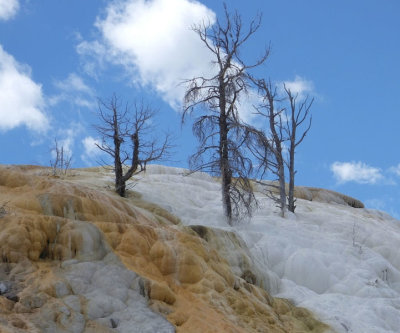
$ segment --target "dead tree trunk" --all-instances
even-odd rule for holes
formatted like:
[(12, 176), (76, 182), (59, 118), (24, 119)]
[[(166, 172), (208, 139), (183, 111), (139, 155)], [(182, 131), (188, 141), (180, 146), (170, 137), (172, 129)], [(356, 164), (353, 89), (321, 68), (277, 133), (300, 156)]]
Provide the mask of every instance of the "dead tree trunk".
[(120, 132), (120, 128), (121, 124), (117, 112), (117, 107), (115, 101), (111, 101), (112, 118), (113, 132), (114, 151), (113, 155), (114, 159), (115, 184), (115, 190), (121, 197), (125, 197), (126, 188), (126, 184), (123, 180), (123, 166), (121, 160), (121, 145), (124, 141), (122, 135)]
[(283, 136), (282, 115), (283, 109), (276, 110), (277, 93), (275, 88), (273, 88), (271, 82), (265, 82), (265, 80), (257, 80), (256, 84), (263, 99), (263, 102), (256, 108), (257, 114), (268, 120), (267, 121), (268, 130), (270, 133), (270, 139), (266, 133), (266, 130), (260, 130), (254, 131), (258, 137), (257, 141), (263, 152), (271, 152), (274, 158), (274, 162), (265, 155), (259, 153), (259, 147), (252, 147), (252, 152), (257, 151), (256, 157), (260, 163), (260, 167), (263, 168), (263, 176), (268, 169), (277, 176), (278, 186), (272, 185), (268, 186), (277, 189), (278, 188), (279, 195), (277, 198), (273, 190), (268, 192), (270, 197), (276, 202), (281, 212), (282, 217), (284, 216), (287, 208), (286, 198), (285, 175), (285, 162), (283, 154), (283, 149), (282, 145), (285, 140)]
[[(216, 69), (214, 73), (208, 77), (202, 76), (193, 78), (184, 82), (187, 86), (182, 123), (186, 116), (196, 110), (200, 110), (204, 113), (196, 118), (193, 127), (194, 135), (199, 139), (200, 143), (198, 150), (190, 159), (192, 172), (201, 170), (221, 176), (222, 186), (222, 198), (223, 208), (229, 224), (233, 225), (233, 219), (238, 217), (243, 211), (250, 216), (254, 197), (250, 183), (249, 176), (252, 171), (252, 161), (245, 154), (243, 147), (244, 141), (245, 127), (239, 118), (238, 109), (238, 99), (246, 92), (251, 83), (247, 75), (246, 71), (261, 64), (267, 59), (268, 51), (257, 61), (249, 66), (240, 56), (240, 50), (247, 40), (258, 30), (261, 21), (259, 17), (251, 22), (247, 31), (243, 31), (241, 18), (237, 12), (233, 15), (229, 14), (226, 5), (224, 5), (226, 23), (222, 24), (218, 21), (215, 26), (200, 25), (193, 28), (210, 52), (213, 58), (212, 62)], [(204, 112), (204, 105), (208, 111)]]
[(232, 220), (232, 210), (231, 197), (230, 193), (232, 181), (232, 173), (228, 161), (229, 161), (228, 138), (228, 128), (225, 114), (221, 110), (220, 123), (219, 122), (220, 134), (220, 142), (219, 153), (221, 157), (220, 162), (220, 169), (222, 185), (222, 195), (224, 206), (225, 214), (228, 218), (228, 222)]
[[(285, 129), (290, 143), (289, 148), (289, 155), (287, 163), (289, 174), (288, 208), (290, 212), (294, 212), (296, 207), (294, 195), (295, 179), (296, 172), (295, 167), (295, 152), (297, 147), (304, 139), (311, 127), (312, 121), (312, 116), (310, 116), (310, 110), (313, 103), (314, 99), (309, 100), (308, 96), (301, 100), (299, 104), (297, 104), (298, 94), (294, 95), (284, 84), (284, 88), (289, 104), (289, 116), (287, 119)], [(297, 136), (297, 131), (299, 128), (308, 118), (309, 120), (308, 124), (298, 140)]]
[[(271, 90), (271, 83), (265, 91), (268, 102), (268, 109), (269, 127), (272, 134), (273, 142), (273, 149), (272, 151), (275, 157), (276, 161), (276, 166), (279, 184), (279, 204), (281, 212), (282, 217), (284, 217), (286, 209), (286, 199), (285, 176), (285, 166), (284, 162), (282, 145), (283, 141), (282, 133), (280, 129), (282, 124), (281, 115), (282, 110), (277, 112), (275, 110), (275, 97)], [(278, 131), (280, 132), (278, 135)]]

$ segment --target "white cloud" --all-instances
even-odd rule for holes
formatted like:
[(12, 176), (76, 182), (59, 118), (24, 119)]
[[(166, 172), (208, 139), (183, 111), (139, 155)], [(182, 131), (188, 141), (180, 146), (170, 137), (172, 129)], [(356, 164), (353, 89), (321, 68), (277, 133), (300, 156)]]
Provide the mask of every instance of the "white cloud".
[(86, 85), (81, 77), (74, 73), (70, 73), (66, 79), (62, 81), (57, 81), (55, 84), (59, 89), (64, 91), (71, 92), (80, 92), (88, 94), (93, 94), (93, 90), (87, 85)]
[(56, 81), (54, 84), (61, 92), (57, 95), (53, 96), (48, 99), (49, 105), (55, 105), (61, 102), (66, 101), (70, 102), (78, 106), (89, 108), (92, 108), (96, 106), (95, 98), (94, 96), (95, 94), (92, 88), (87, 85), (81, 77), (74, 73), (70, 73), (65, 80)]
[(99, 70), (103, 70), (107, 61), (113, 61), (112, 55), (107, 53), (106, 46), (102, 43), (98, 41), (91, 41), (91, 42), (83, 40), (80, 34), (77, 39), (80, 41), (76, 49), (78, 54), (82, 57), (83, 61), (83, 67), (85, 72), (90, 76), (96, 79), (98, 79)]
[(362, 162), (334, 162), (331, 166), (331, 170), (339, 183), (354, 182), (362, 184), (374, 184), (385, 179), (381, 171), (381, 169), (369, 166)]
[(17, 0), (0, 0), (0, 20), (7, 20), (13, 18), (16, 14), (19, 9), (19, 1)]
[(87, 137), (86, 137), (82, 140), (82, 144), (84, 149), (84, 152), (81, 156), (82, 161), (83, 161), (88, 165), (92, 165), (96, 163), (100, 156), (100, 155), (104, 153), (95, 145), (101, 143), (99, 139), (94, 138), (90, 136)]
[(44, 100), (41, 85), (34, 82), (30, 76), (30, 68), (20, 64), (0, 46), (0, 131), (7, 131), (19, 126), (24, 125), (29, 129), (38, 132), (42, 132), (48, 129), (49, 123), (44, 112)]
[[(88, 42), (83, 40), (77, 47), (78, 53), (87, 57), (94, 54), (100, 64), (105, 60), (124, 66), (133, 78), (133, 82), (138, 82), (144, 85), (151, 85), (171, 106), (176, 107), (181, 104), (185, 87), (179, 84), (184, 80), (211, 72), (211, 55), (199, 38), (191, 29), (192, 25), (204, 22), (215, 23), (215, 13), (197, 1), (191, 0), (122, 0), (111, 2), (106, 9), (104, 17), (97, 20), (96, 25), (102, 36), (101, 41)], [(86, 68), (93, 73), (94, 70), (93, 63), (89, 61)]]
[(305, 79), (300, 76), (296, 75), (294, 80), (290, 81), (286, 81), (282, 82), (282, 90), (283, 88), (283, 83), (286, 87), (286, 88), (290, 90), (293, 94), (297, 94), (299, 98), (303, 98), (308, 94), (312, 93), (314, 90), (314, 86), (313, 82)]
[(82, 143), (84, 147), (84, 152), (87, 156), (91, 157), (95, 157), (100, 154), (101, 150), (96, 146), (96, 144), (100, 145), (100, 140), (94, 138), (90, 136), (86, 137), (82, 140)]
[(262, 98), (259, 96), (255, 90), (249, 90), (246, 94), (242, 94), (238, 102), (238, 112), (242, 120), (248, 123), (252, 123), (253, 125), (257, 125), (257, 120), (261, 119), (256, 114), (255, 106), (257, 106), (262, 102)]
[(396, 165), (398, 166), (390, 167), (389, 170), (390, 172), (395, 174), (396, 175), (400, 177), (400, 164)]

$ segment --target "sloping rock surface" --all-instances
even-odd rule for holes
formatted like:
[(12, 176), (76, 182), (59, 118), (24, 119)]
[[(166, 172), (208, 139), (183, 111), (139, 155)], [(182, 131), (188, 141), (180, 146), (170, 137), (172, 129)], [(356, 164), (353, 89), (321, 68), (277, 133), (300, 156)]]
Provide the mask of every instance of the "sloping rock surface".
[[(273, 283), (259, 272), (243, 242), (236, 234), (202, 226), (186, 227), (180, 224), (179, 219), (157, 206), (141, 200), (140, 195), (132, 192), (129, 198), (120, 198), (112, 191), (111, 174), (99, 168), (72, 170), (68, 176), (61, 178), (51, 177), (49, 169), (30, 166), (0, 166), (0, 319), (0, 332), (166, 332), (328, 332), (328, 327), (314, 318), (306, 309), (294, 307), (289, 301), (270, 297), (267, 291)], [(227, 251), (234, 251), (235, 255), (226, 256)]]

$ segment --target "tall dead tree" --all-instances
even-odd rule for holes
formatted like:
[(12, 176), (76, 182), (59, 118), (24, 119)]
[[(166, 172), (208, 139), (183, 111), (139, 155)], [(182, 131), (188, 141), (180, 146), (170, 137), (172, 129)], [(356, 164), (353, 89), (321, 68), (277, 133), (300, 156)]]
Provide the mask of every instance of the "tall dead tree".
[[(262, 101), (259, 106), (255, 106), (256, 114), (265, 119), (267, 124), (266, 129), (247, 127), (254, 137), (249, 146), (250, 150), (258, 163), (259, 178), (263, 179), (265, 174), (269, 171), (273, 173), (277, 178), (278, 186), (273, 183), (267, 183), (267, 195), (274, 200), (279, 208), (283, 217), (287, 209), (285, 178), (285, 164), (283, 144), (286, 139), (284, 137), (285, 109), (281, 108), (279, 104), (280, 100), (278, 96), (276, 87), (273, 87), (270, 81), (259, 80), (255, 82)], [(264, 186), (266, 183), (261, 180), (260, 183)], [(275, 195), (276, 190), (278, 190), (279, 196)], [(269, 158), (272, 153), (273, 158)]]
[[(296, 172), (295, 167), (295, 156), (296, 148), (301, 144), (311, 127), (312, 121), (312, 116), (310, 116), (310, 110), (314, 100), (312, 97), (311, 101), (308, 96), (302, 99), (297, 104), (298, 94), (293, 94), (289, 88), (284, 84), (284, 89), (289, 105), (289, 109), (285, 124), (284, 130), (286, 131), (289, 143), (289, 150), (287, 164), (289, 175), (288, 210), (294, 213), (296, 207), (294, 195), (295, 177)], [(305, 121), (307, 125), (298, 138), (298, 131)]]
[(158, 143), (156, 139), (149, 139), (149, 134), (152, 129), (151, 122), (157, 112), (142, 102), (133, 104), (133, 113), (127, 104), (122, 106), (115, 94), (108, 103), (99, 99), (98, 113), (100, 124), (94, 127), (101, 136), (101, 143), (96, 145), (101, 150), (109, 155), (113, 159), (115, 178), (115, 191), (122, 197), (126, 197), (126, 182), (135, 174), (145, 170), (147, 163), (163, 159), (167, 156), (170, 148), (170, 136), (167, 134), (162, 142)]
[[(279, 89), (272, 85), (270, 81), (252, 79), (253, 81), (258, 88), (259, 93), (262, 98), (262, 103), (256, 107), (256, 114), (267, 119), (267, 124), (266, 128), (246, 126), (252, 138), (248, 146), (254, 157), (258, 163), (258, 175), (263, 186), (267, 184), (262, 180), (268, 171), (272, 172), (277, 178), (278, 186), (268, 183), (267, 187), (274, 189), (267, 191), (268, 195), (278, 204), (283, 217), (287, 209), (294, 213), (296, 207), (294, 195), (295, 177), (296, 172), (295, 167), (295, 153), (298, 146), (304, 139), (311, 127), (312, 118), (310, 115), (310, 111), (313, 101), (308, 96), (302, 99), (297, 104), (298, 94), (294, 94), (283, 84), (283, 94), (279, 93)], [(289, 181), (288, 192), (286, 188), (285, 165), (289, 175)], [(301, 134), (298, 138), (298, 131), (308, 119), (308, 123)], [(274, 195), (275, 189), (278, 189), (279, 196)], [(284, 149), (285, 142), (288, 142), (288, 148)], [(272, 154), (273, 158), (270, 158), (269, 154)]]
[(262, 57), (252, 64), (247, 64), (241, 56), (241, 51), (248, 40), (260, 27), (261, 19), (259, 15), (251, 21), (247, 29), (243, 29), (242, 19), (237, 12), (231, 15), (224, 3), (225, 15), (225, 23), (218, 21), (212, 26), (204, 24), (198, 25), (192, 28), (210, 52), (213, 59), (212, 61), (214, 72), (208, 76), (199, 76), (185, 81), (187, 88), (184, 101), (184, 111), (182, 117), (182, 123), (188, 114), (192, 114), (195, 110), (201, 114), (194, 120), (193, 131), (200, 143), (197, 151), (190, 160), (192, 171), (203, 170), (221, 176), (223, 208), (229, 224), (242, 213), (250, 214), (254, 196), (249, 179), (252, 169), (251, 159), (244, 154), (244, 144), (247, 138), (239, 117), (238, 108), (240, 98), (246, 93), (251, 83), (247, 74), (249, 70), (260, 65), (267, 59), (269, 51), (267, 49)]

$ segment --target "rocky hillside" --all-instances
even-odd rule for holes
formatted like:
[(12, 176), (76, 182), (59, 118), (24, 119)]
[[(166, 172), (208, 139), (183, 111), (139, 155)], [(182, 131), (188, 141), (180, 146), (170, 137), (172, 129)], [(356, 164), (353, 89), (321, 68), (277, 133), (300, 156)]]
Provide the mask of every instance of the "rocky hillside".
[[(134, 189), (141, 193), (143, 199), (156, 203), (181, 219), (182, 224), (189, 226), (196, 225), (233, 232), (241, 242), (255, 264), (251, 270), (257, 278), (255, 282), (262, 280), (262, 286), (273, 295), (292, 300), (296, 305), (312, 310), (317, 317), (337, 332), (368, 333), (400, 333), (400, 253), (398, 249), (400, 242), (400, 222), (383, 212), (366, 209), (360, 201), (336, 192), (321, 189), (297, 187), (296, 213), (281, 218), (274, 202), (261, 193), (257, 187), (255, 194), (258, 200), (258, 208), (250, 219), (232, 227), (227, 226), (222, 212), (220, 186), (218, 180), (205, 174), (194, 174), (187, 176), (187, 170), (152, 166), (136, 180)], [(235, 274), (241, 276), (241, 261), (237, 256), (237, 247), (232, 247), (229, 241), (218, 249), (228, 261)]]
[[(207, 200), (217, 200), (214, 192), (207, 192), (207, 188), (187, 199), (196, 200), (197, 195), (204, 196), (203, 200), (174, 208), (167, 205), (175, 194), (179, 199), (181, 189), (170, 184), (170, 192), (159, 191), (147, 185), (147, 192), (140, 189), (147, 184), (137, 179), (138, 186), (133, 188), (128, 198), (120, 198), (112, 190), (112, 175), (101, 168), (73, 170), (65, 177), (52, 177), (49, 169), (31, 166), (0, 166), (0, 332), (74, 332), (78, 333), (125, 332), (151, 333), (184, 332), (330, 332), (330, 328), (319, 320), (307, 309), (295, 306), (288, 300), (272, 297), (268, 291), (277, 292), (279, 288), (276, 275), (265, 272), (255, 259), (240, 233), (228, 228), (202, 225), (193, 213), (199, 205), (203, 206)], [(197, 210), (200, 218), (219, 219), (218, 213), (208, 216), (201, 210)], [(169, 200), (150, 200), (149, 193)], [(170, 212), (182, 212), (178, 218)]]

